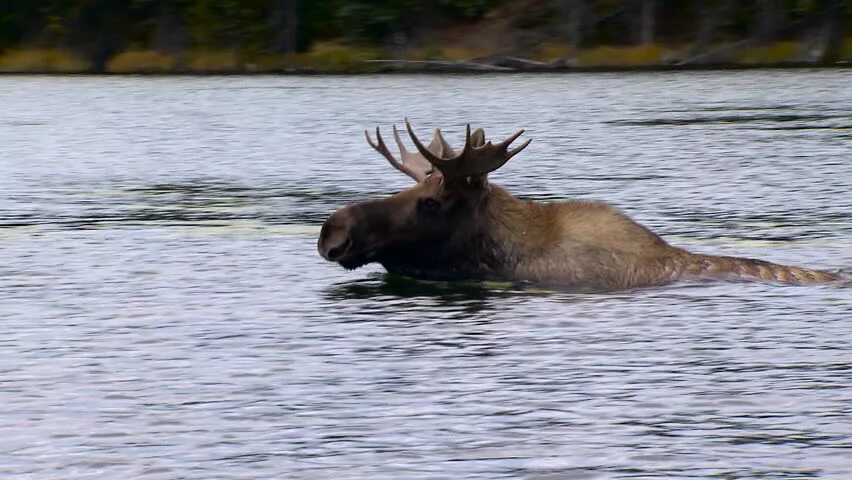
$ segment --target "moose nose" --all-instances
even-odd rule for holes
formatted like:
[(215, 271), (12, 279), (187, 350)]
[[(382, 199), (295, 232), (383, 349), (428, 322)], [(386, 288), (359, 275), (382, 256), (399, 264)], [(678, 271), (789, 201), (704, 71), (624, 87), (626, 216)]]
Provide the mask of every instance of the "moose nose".
[(346, 251), (351, 243), (348, 233), (348, 229), (347, 222), (341, 216), (334, 214), (325, 222), (321, 230), (317, 246), (319, 254), (328, 261), (335, 261), (341, 257)]

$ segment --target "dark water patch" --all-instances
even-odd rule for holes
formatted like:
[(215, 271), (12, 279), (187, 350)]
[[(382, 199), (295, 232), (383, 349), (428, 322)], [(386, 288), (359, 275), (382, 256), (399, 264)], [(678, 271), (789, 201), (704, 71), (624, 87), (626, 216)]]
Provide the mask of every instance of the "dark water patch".
[(351, 202), (370, 194), (376, 196), (389, 195), (397, 192), (379, 187), (379, 191), (373, 190), (367, 192), (350, 189), (346, 183), (340, 186), (318, 185), (309, 185), (305, 182), (282, 185), (257, 185), (249, 186), (204, 180), (175, 184), (157, 184), (149, 186), (139, 186), (118, 190), (117, 194), (127, 193), (135, 195), (134, 200), (148, 201), (162, 203), (175, 202), (193, 204), (263, 201), (281, 199), (314, 205), (330, 202)]
[(818, 130), (839, 131), (852, 130), (852, 125), (846, 125), (842, 126), (834, 125), (825, 126), (815, 125), (801, 125), (797, 126), (787, 126), (765, 127), (759, 127), (760, 129), (765, 130), (788, 130), (792, 131), (801, 130)]
[(44, 126), (48, 124), (40, 122), (34, 121), (28, 121), (6, 120), (0, 120), (0, 127), (5, 126), (13, 127), (32, 126)]
[(313, 189), (302, 186), (250, 186), (205, 180), (174, 184), (158, 184), (92, 192), (68, 190), (62, 197), (10, 196), (18, 205), (39, 205), (26, 212), (0, 211), (0, 228), (31, 226), (78, 229), (83, 228), (153, 226), (195, 226), (214, 227), (216, 222), (228, 223), (238, 220), (254, 220), (272, 225), (320, 225), (331, 212), (345, 205), (381, 195), (364, 193), (340, 188)]
[(764, 115), (730, 115), (702, 116), (683, 118), (660, 118), (636, 120), (628, 119), (607, 121), (608, 124), (626, 126), (675, 126), (709, 124), (741, 124), (765, 122), (774, 122), (779, 123), (794, 122), (817, 121), (841, 118), (849, 118), (849, 115), (791, 114), (768, 114)]
[(345, 191), (335, 190), (324, 190), (301, 185), (291, 186), (250, 186), (205, 180), (198, 180), (184, 183), (166, 184), (158, 184), (125, 188), (116, 192), (117, 194), (126, 193), (136, 195), (140, 198), (149, 198), (159, 200), (160, 197), (167, 197), (191, 203), (203, 203), (217, 200), (232, 201), (247, 199), (292, 198), (315, 202), (331, 196), (345, 195)]
[(764, 111), (795, 111), (801, 107), (794, 104), (772, 105), (758, 105), (752, 106), (746, 105), (724, 104), (722, 105), (699, 105), (693, 106), (688, 109), (662, 109), (661, 112), (670, 113), (710, 112), (741, 112)]
[(740, 226), (768, 226), (772, 228), (803, 227), (809, 227), (821, 223), (834, 225), (850, 223), (850, 212), (843, 209), (817, 211), (805, 208), (788, 207), (783, 211), (778, 211), (770, 213), (751, 213), (739, 211), (678, 207), (666, 210), (666, 215), (683, 222), (714, 224), (733, 227)]
[(596, 175), (576, 176), (566, 177), (572, 180), (581, 181), (636, 181), (659, 180), (670, 179), (676, 177), (669, 175)]
[(406, 298), (426, 297), (449, 302), (464, 300), (486, 300), (504, 297), (511, 297), (524, 292), (525, 285), (508, 282), (452, 281), (433, 281), (421, 280), (399, 275), (387, 274), (381, 274), (364, 279), (331, 286), (325, 293), (330, 300), (352, 300), (372, 298), (379, 296)]

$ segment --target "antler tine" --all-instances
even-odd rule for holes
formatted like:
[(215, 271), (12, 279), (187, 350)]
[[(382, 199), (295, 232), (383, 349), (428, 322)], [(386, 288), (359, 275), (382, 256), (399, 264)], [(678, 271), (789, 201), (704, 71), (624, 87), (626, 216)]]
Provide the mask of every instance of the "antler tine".
[[(422, 181), (437, 167), (421, 154), (409, 152), (405, 147), (395, 126), (393, 126), (394, 137), (400, 150), (401, 159), (397, 160), (390, 152), (380, 132), (380, 128), (376, 127), (376, 143), (371, 137), (369, 132), (365, 130), (365, 136), (371, 147), (381, 154), (393, 167), (418, 182)], [(443, 150), (440, 138), (435, 138), (427, 149), (435, 155), (441, 155)]]
[(503, 149), (501, 148), (506, 148), (521, 135), (524, 133), (525, 129), (520, 129), (509, 137), (501, 142), (494, 146)]
[(418, 151), (422, 156), (436, 167), (443, 164), (444, 160), (435, 155), (426, 148), (419, 139), (414, 132), (407, 118), (405, 120), (406, 127), (410, 137), (415, 145)]
[[(436, 154), (436, 156), (443, 158), (445, 154), (444, 151), (444, 145), (445, 141), (441, 135), (440, 130), (436, 128), (433, 132), (433, 139), (427, 147), (431, 151)], [(453, 150), (451, 153), (452, 154), (456, 153)]]
[(391, 153), (387, 149), (380, 134), (379, 127), (376, 127), (376, 132), (377, 141), (378, 145), (374, 143), (371, 137), (370, 138), (369, 130), (365, 130), (365, 135), (366, 139), (372, 148), (373, 148), (383, 155)]
[(518, 147), (507, 152), (506, 156), (507, 160), (512, 158), (514, 156), (519, 153), (524, 149), (531, 143), (532, 139), (528, 139), (528, 140)]
[(407, 154), (408, 156), (408, 152), (402, 141), (400, 137), (397, 129), (395, 125), (393, 125), (393, 131), (395, 140), (400, 151), (400, 153), (403, 157), (404, 158)]
[(401, 172), (411, 177), (416, 179), (417, 177), (416, 173), (407, 168), (404, 164), (396, 160), (390, 152), (381, 136), (379, 127), (376, 127), (376, 134), (377, 144), (374, 144), (367, 130), (365, 130), (365, 136), (369, 144), (386, 159), (395, 168)]
[(445, 140), (442, 134), (440, 129), (435, 129), (434, 136), (442, 146), (441, 150), (442, 154), (441, 157), (450, 156), (455, 155), (455, 151), (451, 145)]
[[(439, 129), (435, 129), (433, 135), (433, 139), (426, 148), (437, 157), (442, 158), (444, 154), (444, 150), (446, 146), (446, 142), (442, 137)], [(408, 152), (401, 140), (394, 125), (394, 132), (396, 141), (400, 149), (403, 163), (415, 158), (421, 158), (425, 160), (421, 155), (415, 154)], [(455, 153), (451, 148), (450, 149), (451, 153)]]
[(472, 136), (470, 123), (466, 125), (464, 148), (455, 155), (439, 157), (425, 147), (415, 134), (407, 118), (406, 127), (411, 138), (421, 155), (436, 168), (440, 170), (446, 179), (459, 178), (478, 175), (485, 175), (499, 168), (515, 155), (528, 146), (531, 140), (527, 140), (523, 145), (509, 151), (508, 148), (525, 130), (519, 130), (500, 143), (483, 142), (484, 134), (479, 130)]

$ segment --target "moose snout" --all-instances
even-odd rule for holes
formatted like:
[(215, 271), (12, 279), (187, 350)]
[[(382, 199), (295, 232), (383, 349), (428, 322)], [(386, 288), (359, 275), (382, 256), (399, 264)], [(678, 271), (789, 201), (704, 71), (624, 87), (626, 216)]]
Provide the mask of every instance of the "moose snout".
[(344, 254), (351, 244), (351, 240), (349, 234), (349, 219), (344, 210), (341, 210), (329, 217), (323, 225), (319, 237), (317, 246), (319, 254), (328, 261), (336, 261)]

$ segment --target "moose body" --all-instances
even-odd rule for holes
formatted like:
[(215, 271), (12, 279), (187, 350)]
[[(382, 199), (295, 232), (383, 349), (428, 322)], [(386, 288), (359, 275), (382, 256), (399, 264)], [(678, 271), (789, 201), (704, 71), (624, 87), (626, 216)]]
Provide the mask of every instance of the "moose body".
[(752, 259), (694, 254), (668, 244), (663, 239), (604, 202), (572, 201), (545, 203), (518, 199), (504, 189), (488, 182), (487, 176), (528, 145), (529, 141), (511, 151), (508, 146), (524, 131), (520, 131), (498, 144), (486, 143), (481, 128), (472, 134), (468, 125), (464, 148), (456, 152), (443, 138), (437, 129), (429, 147), (423, 145), (406, 122), (409, 134), (419, 153), (408, 153), (394, 127), (394, 134), (403, 162), (394, 159), (376, 128), (377, 144), (367, 135), (368, 142), (399, 170), (418, 181), (415, 186), (384, 199), (368, 201), (348, 206), (332, 214), (322, 227), (317, 250), (325, 258), (351, 270), (375, 261), (383, 265), (389, 272), (430, 279), (472, 279), (526, 281), (594, 291), (607, 291), (661, 285), (684, 279), (721, 278), (767, 281), (792, 284), (840, 282), (842, 277), (835, 273), (780, 265)]

